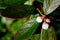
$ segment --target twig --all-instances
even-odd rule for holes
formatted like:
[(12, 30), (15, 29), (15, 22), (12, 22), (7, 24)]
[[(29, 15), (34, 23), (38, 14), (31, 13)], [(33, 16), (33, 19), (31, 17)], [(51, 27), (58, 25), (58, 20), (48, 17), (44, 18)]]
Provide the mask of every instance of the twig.
[(37, 8), (37, 11), (42, 15), (43, 15), (41, 11)]

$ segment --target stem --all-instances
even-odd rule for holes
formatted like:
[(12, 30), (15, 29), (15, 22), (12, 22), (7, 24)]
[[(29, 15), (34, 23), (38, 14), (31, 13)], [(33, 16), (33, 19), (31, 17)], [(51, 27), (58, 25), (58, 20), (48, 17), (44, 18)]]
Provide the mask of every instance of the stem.
[(37, 11), (43, 16), (42, 12), (37, 8)]

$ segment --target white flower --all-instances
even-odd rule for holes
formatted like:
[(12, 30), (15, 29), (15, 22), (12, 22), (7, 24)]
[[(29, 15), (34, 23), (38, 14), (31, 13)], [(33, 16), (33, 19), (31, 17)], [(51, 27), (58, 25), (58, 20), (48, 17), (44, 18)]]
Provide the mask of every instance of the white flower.
[(42, 29), (43, 29), (47, 30), (49, 26), (49, 24), (45, 22), (42, 24)]
[(41, 23), (43, 21), (42, 17), (38, 16), (40, 17), (37, 17), (36, 21), (39, 23)]

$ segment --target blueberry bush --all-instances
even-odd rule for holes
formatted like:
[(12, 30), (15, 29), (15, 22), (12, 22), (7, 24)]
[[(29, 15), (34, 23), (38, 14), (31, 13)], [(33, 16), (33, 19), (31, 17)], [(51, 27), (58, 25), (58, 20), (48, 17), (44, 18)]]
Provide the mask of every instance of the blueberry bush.
[(60, 35), (59, 37), (60, 33), (60, 0), (0, 0), (0, 40), (59, 40), (60, 39)]

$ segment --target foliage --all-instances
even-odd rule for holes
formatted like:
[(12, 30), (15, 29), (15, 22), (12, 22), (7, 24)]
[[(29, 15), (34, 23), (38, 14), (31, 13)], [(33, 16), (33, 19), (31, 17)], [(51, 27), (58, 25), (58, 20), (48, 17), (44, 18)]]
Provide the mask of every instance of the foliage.
[[(59, 12), (60, 14), (60, 9), (56, 9), (60, 6), (60, 0), (3, 0), (4, 1), (0, 0), (0, 33), (1, 37), (0, 35), (0, 40), (58, 40), (55, 38), (58, 38), (58, 36), (55, 36), (60, 34), (60, 17), (59, 19), (60, 15)], [(46, 15), (46, 18), (49, 18), (51, 20), (51, 24), (50, 22), (49, 25), (50, 27), (46, 30), (42, 28), (38, 28), (41, 29), (38, 34), (34, 34), (35, 31), (36, 33), (36, 29), (39, 27), (40, 27), (42, 26), (38, 26), (44, 22), (40, 23), (39, 24), (36, 20), (37, 17), (42, 16), (42, 14)], [(27, 5), (28, 4), (27, 6), (25, 3), (26, 1), (28, 1)], [(42, 4), (42, 5), (40, 4), (41, 2)], [(38, 7), (39, 10), (37, 10)], [(34, 5), (37, 4), (39, 5)], [(43, 7), (41, 6), (43, 5)]]

